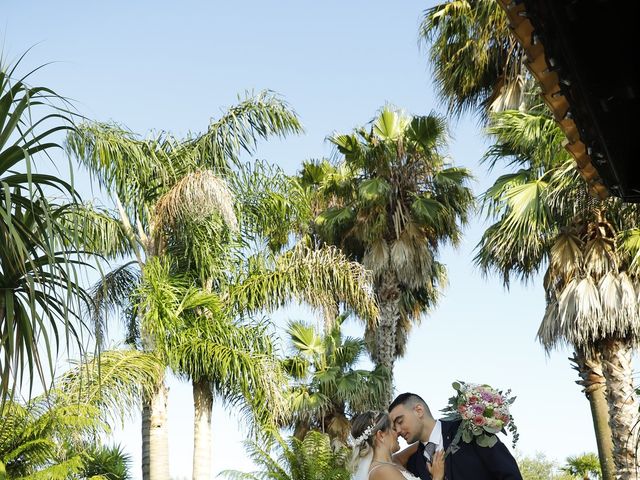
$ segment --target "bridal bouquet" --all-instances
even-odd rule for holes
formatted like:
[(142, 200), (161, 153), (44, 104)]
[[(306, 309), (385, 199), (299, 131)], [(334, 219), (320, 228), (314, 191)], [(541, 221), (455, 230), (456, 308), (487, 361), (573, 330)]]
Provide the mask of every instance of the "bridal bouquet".
[(475, 440), (478, 445), (484, 447), (492, 447), (497, 441), (496, 433), (503, 432), (507, 429), (512, 433), (514, 447), (518, 439), (517, 429), (509, 412), (509, 407), (514, 401), (516, 397), (509, 397), (510, 391), (504, 393), (487, 385), (472, 384), (459, 381), (452, 384), (457, 394), (449, 399), (449, 404), (443, 411), (446, 415), (448, 420), (461, 420), (461, 424), (452, 444), (456, 445), (461, 438), (466, 444)]

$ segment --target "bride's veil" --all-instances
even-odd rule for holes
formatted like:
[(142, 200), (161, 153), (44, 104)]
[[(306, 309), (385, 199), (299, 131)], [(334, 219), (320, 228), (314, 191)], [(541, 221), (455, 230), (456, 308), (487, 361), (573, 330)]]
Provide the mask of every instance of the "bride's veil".
[(355, 480), (368, 480), (369, 474), (369, 469), (373, 459), (373, 449), (367, 445), (366, 452), (357, 447), (354, 448), (351, 461), (352, 479)]

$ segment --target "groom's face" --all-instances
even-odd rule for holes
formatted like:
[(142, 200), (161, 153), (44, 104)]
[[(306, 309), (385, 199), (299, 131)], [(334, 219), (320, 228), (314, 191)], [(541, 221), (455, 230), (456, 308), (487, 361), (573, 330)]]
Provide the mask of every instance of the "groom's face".
[(392, 424), (398, 435), (403, 437), (406, 442), (410, 444), (420, 440), (420, 434), (422, 430), (419, 413), (416, 409), (401, 404), (397, 406), (389, 413)]

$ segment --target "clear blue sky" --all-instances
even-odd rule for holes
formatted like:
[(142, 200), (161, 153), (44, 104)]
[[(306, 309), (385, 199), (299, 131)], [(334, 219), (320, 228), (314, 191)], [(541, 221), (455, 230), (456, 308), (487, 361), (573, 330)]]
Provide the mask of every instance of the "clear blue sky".
[[(3, 5), (4, 52), (10, 59), (37, 43), (24, 64), (32, 67), (51, 60), (56, 62), (36, 74), (36, 80), (75, 100), (80, 113), (99, 121), (113, 120), (143, 134), (151, 130), (168, 130), (177, 134), (205, 130), (207, 123), (246, 90), (274, 89), (296, 109), (306, 129), (306, 135), (262, 145), (256, 155), (281, 165), (287, 172), (295, 172), (303, 159), (324, 157), (332, 153), (324, 138), (333, 131), (347, 131), (370, 120), (386, 101), (417, 115), (442, 110), (434, 96), (425, 52), (417, 48), (418, 21), (430, 2), (411, 0), (388, 2), (376, 0), (275, 1), (239, 0), (233, 2), (121, 0), (107, 2), (8, 0)], [(529, 456), (540, 450), (555, 459), (596, 449), (588, 403), (573, 380), (577, 378), (567, 359), (571, 351), (556, 351), (547, 356), (534, 338), (544, 310), (544, 296), (539, 278), (525, 286), (514, 284), (508, 293), (497, 278), (483, 279), (472, 263), (473, 249), (483, 230), (478, 218), (467, 227), (465, 240), (457, 251), (445, 247), (441, 258), (449, 268), (449, 285), (440, 304), (411, 335), (407, 355), (396, 363), (396, 389), (422, 394), (436, 411), (443, 408), (452, 391), (450, 384), (456, 379), (487, 383), (504, 389), (511, 388), (518, 397), (513, 409), (521, 435), (518, 449)], [(191, 477), (192, 405), (189, 386), (172, 380), (170, 398), (171, 473), (175, 479)], [(240, 443), (246, 434), (233, 416), (216, 404), (214, 415), (214, 470), (251, 468)], [(472, 118), (451, 123), (452, 140), (450, 154), (455, 163), (472, 169), (478, 179), (474, 187), (478, 193), (492, 181), (478, 162), (486, 145)], [(116, 432), (115, 439), (126, 447), (135, 459), (135, 478), (139, 478), (139, 417)], [(293, 306), (274, 316), (281, 326), (287, 318), (311, 318), (309, 311)], [(348, 333), (361, 334), (361, 326), (350, 323)], [(89, 196), (85, 175), (79, 174), (80, 185)]]

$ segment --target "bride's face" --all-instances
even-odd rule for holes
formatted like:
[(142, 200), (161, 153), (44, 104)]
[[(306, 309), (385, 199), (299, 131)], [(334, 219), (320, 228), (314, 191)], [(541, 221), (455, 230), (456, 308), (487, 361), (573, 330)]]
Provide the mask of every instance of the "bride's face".
[(383, 436), (383, 441), (385, 445), (389, 450), (392, 454), (398, 451), (400, 447), (398, 440), (398, 434), (393, 428), (389, 428), (388, 432), (382, 432)]

